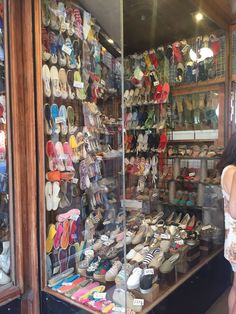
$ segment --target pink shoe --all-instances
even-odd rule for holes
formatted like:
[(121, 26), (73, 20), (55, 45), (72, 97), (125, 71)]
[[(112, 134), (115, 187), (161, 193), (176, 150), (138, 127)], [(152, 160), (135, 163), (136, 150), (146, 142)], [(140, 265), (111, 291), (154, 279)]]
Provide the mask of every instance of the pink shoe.
[(71, 219), (75, 220), (75, 218), (79, 218), (76, 216), (80, 216), (80, 210), (78, 209), (72, 209), (67, 212), (62, 214), (60, 214), (58, 215), (56, 219), (57, 219), (58, 222), (64, 222), (66, 220)]
[(76, 300), (77, 300), (82, 296), (87, 293), (92, 289), (100, 285), (99, 282), (94, 282), (90, 284), (85, 287), (86, 288), (80, 289), (71, 296), (71, 299)]

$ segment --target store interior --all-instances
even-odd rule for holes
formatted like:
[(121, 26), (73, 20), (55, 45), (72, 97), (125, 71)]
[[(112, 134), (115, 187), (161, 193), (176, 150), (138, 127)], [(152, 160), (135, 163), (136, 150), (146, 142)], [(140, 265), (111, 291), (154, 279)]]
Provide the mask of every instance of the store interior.
[[(228, 33), (220, 19), (215, 20), (203, 12), (197, 1), (142, 1), (126, 0), (122, 5), (117, 1), (75, 1), (67, 4), (54, 0), (42, 3), (42, 57), (43, 103), (41, 107), (44, 129), (38, 131), (43, 135), (45, 156), (40, 173), (41, 195), (40, 222), (42, 287), (47, 294), (92, 313), (150, 313), (154, 309), (158, 314), (158, 306), (180, 289), (199, 271), (206, 273), (208, 266), (223, 254), (224, 226), (223, 205), (219, 174), (215, 168), (222, 155), (229, 133), (229, 86), (225, 78), (229, 76), (228, 51)], [(191, 313), (200, 313), (200, 308), (191, 309)], [(183, 307), (183, 314), (190, 310)]]

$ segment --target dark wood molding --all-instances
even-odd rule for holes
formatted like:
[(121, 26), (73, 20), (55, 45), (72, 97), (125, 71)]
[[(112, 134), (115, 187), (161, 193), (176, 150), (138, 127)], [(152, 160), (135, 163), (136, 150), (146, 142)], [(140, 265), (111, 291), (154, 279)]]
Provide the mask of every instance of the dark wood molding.
[(19, 285), (22, 299), (22, 313), (27, 314), (35, 314), (39, 313), (38, 253), (37, 231), (38, 229), (37, 216), (37, 205), (36, 198), (37, 194), (36, 167), (35, 119), (34, 84), (33, 32), (32, 23), (32, 9), (31, 2), (26, 0), (13, 0), (9, 2), (9, 32), (10, 84), (9, 89), (11, 113), (11, 118), (13, 166), (13, 171), (14, 221), (14, 235), (16, 240), (14, 249), (16, 268), (16, 284)]
[(231, 22), (231, 19), (228, 15), (228, 17), (221, 12), (215, 5), (212, 5), (211, 0), (192, 0), (192, 1), (200, 11), (202, 11), (207, 17), (213, 21), (223, 30), (228, 31), (229, 26)]

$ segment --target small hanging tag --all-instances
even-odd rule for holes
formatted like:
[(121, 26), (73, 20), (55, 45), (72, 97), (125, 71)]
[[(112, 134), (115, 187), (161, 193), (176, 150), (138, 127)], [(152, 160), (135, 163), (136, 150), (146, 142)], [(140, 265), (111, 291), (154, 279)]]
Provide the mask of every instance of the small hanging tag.
[(154, 269), (152, 268), (148, 269), (145, 269), (144, 271), (144, 275), (154, 275)]
[(84, 88), (84, 82), (76, 81), (74, 81), (73, 86), (73, 87), (81, 89)]
[(72, 51), (72, 49), (64, 44), (62, 47), (62, 51), (66, 53), (66, 54), (70, 56)]
[(143, 306), (144, 304), (144, 299), (134, 299), (133, 301), (133, 305), (139, 306)]
[(97, 299), (106, 299), (106, 293), (103, 293), (95, 292), (93, 295), (94, 298)]

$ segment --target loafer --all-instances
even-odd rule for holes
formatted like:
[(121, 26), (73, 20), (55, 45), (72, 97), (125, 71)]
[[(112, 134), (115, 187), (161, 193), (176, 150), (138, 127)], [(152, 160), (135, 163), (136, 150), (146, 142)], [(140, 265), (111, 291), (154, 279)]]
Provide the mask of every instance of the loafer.
[(158, 270), (161, 265), (164, 261), (165, 260), (164, 255), (164, 253), (162, 252), (158, 252), (160, 253), (157, 253), (149, 264), (148, 267), (153, 268), (157, 270)]
[(172, 271), (178, 260), (180, 256), (180, 255), (181, 254), (177, 253), (173, 255), (168, 259), (160, 266), (159, 271), (162, 273), (168, 273)]
[(139, 230), (135, 236), (134, 237), (132, 241), (132, 244), (135, 245), (140, 243), (143, 239), (147, 231), (147, 226), (148, 225), (144, 224), (139, 228)]
[(110, 282), (111, 281), (115, 281), (115, 279), (122, 266), (122, 263), (119, 261), (115, 261), (112, 267), (106, 272), (105, 276), (105, 280)]

